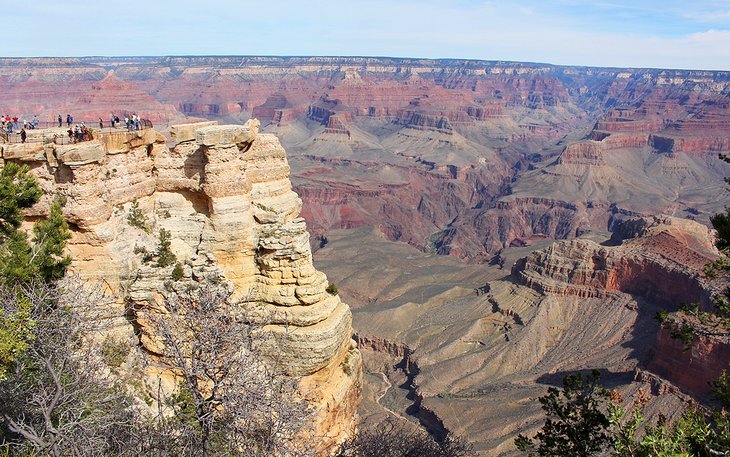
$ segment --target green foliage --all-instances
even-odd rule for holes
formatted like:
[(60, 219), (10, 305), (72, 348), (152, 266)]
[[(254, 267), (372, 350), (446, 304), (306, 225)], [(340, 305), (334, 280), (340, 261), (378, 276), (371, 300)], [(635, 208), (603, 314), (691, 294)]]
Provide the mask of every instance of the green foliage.
[(655, 319), (661, 324), (662, 324), (667, 321), (668, 316), (669, 314), (667, 310), (665, 309), (660, 309), (655, 315)]
[(136, 255), (141, 255), (142, 257), (142, 262), (146, 264), (147, 263), (151, 262), (153, 258), (154, 257), (152, 253), (148, 252), (146, 248), (143, 246), (135, 246), (132, 252)]
[(723, 370), (719, 378), (712, 383), (714, 396), (722, 405), (725, 408), (730, 408), (730, 379), (728, 379), (728, 375), (726, 371), (727, 370)]
[(339, 292), (337, 287), (336, 284), (332, 283), (330, 283), (325, 290), (328, 293), (331, 295), (338, 295)]
[(17, 230), (5, 236), (4, 242), (0, 246), (0, 283), (7, 285), (13, 285), (19, 283), (27, 283), (33, 280), (37, 275), (37, 271), (31, 261), (33, 257), (32, 253), (32, 249), (25, 232)]
[(727, 208), (725, 213), (718, 213), (711, 217), (710, 220), (713, 226), (718, 233), (718, 237), (716, 241), (716, 246), (722, 251), (727, 251), (730, 246), (730, 208)]
[(713, 301), (716, 311), (716, 315), (725, 320), (726, 326), (730, 331), (730, 288), (727, 288), (722, 294), (714, 297)]
[(129, 225), (139, 228), (143, 230), (147, 233), (150, 233), (151, 229), (146, 215), (142, 211), (139, 207), (136, 199), (132, 201), (129, 212), (127, 217), (127, 221)]
[(171, 235), (169, 231), (163, 228), (159, 232), (159, 241), (157, 255), (158, 255), (157, 264), (158, 267), (166, 267), (172, 265), (178, 261), (174, 253), (170, 250), (171, 244)]
[(65, 203), (65, 199), (57, 197), (51, 205), (49, 216), (46, 220), (36, 223), (33, 229), (34, 235), (33, 262), (41, 278), (47, 282), (59, 279), (63, 277), (72, 260), (70, 256), (63, 254), (66, 243), (71, 237), (68, 225), (64, 219), (61, 208)]
[(43, 193), (36, 179), (30, 174), (28, 165), (21, 166), (11, 162), (7, 162), (0, 172), (0, 242), (4, 242), (9, 237), (19, 228), (22, 222), (22, 209), (28, 208), (38, 202)]
[(680, 305), (679, 309), (683, 312), (690, 315), (697, 315), (699, 311), (699, 305), (698, 303), (694, 303), (686, 304), (686, 303)]
[(172, 406), (174, 413), (174, 419), (183, 425), (190, 427), (199, 427), (198, 419), (196, 410), (195, 401), (192, 391), (188, 387), (186, 383), (179, 383), (177, 393), (168, 400), (168, 406)]
[(129, 352), (129, 345), (123, 341), (118, 341), (110, 337), (106, 337), (101, 344), (100, 350), (103, 361), (109, 366), (113, 368), (119, 368), (124, 362)]
[[(655, 423), (648, 423), (644, 416), (644, 409), (651, 397), (647, 391), (639, 391), (630, 410), (626, 410), (622, 405), (623, 399), (617, 389), (607, 395), (605, 389), (594, 386), (598, 379), (596, 371), (584, 380), (576, 374), (565, 376), (563, 393), (552, 387), (546, 396), (539, 398), (549, 416), (544, 427), (536, 436), (539, 446), (537, 450), (540, 456), (580, 456), (598, 455), (608, 447), (616, 457), (686, 457), (695, 456), (708, 457), (726, 455), (730, 447), (730, 416), (724, 408), (709, 412), (698, 407), (689, 407), (674, 424), (669, 424), (661, 414)], [(724, 373), (714, 384), (717, 398), (727, 407), (728, 396), (728, 376)], [(530, 452), (535, 450), (535, 440), (519, 435), (514, 441), (519, 450)], [(559, 421), (564, 427), (556, 427)], [(608, 414), (603, 415), (604, 408)]]
[(514, 442), (524, 451), (537, 447), (537, 455), (542, 456), (580, 457), (593, 455), (605, 449), (611, 440), (608, 433), (609, 419), (601, 409), (609, 393), (599, 384), (600, 372), (594, 370), (585, 376), (579, 373), (569, 375), (563, 378), (563, 389), (552, 387), (548, 389), (548, 394), (538, 398), (547, 416), (545, 424), (534, 440), (520, 434)]
[(178, 281), (184, 278), (184, 270), (183, 265), (179, 262), (178, 261), (172, 271), (172, 277), (173, 281)]
[(19, 229), (22, 222), (22, 210), (31, 206), (38, 201), (42, 193), (39, 185), (26, 166), (9, 163), (0, 171), (0, 283), (10, 285), (38, 280), (49, 282), (63, 277), (71, 261), (70, 257), (63, 255), (66, 243), (71, 237), (68, 225), (64, 220), (61, 208), (66, 201), (60, 197), (51, 204), (49, 216), (46, 220), (37, 222), (33, 229), (33, 243), (31, 244), (26, 233)]
[(724, 411), (717, 411), (708, 416), (700, 409), (696, 407), (689, 408), (674, 424), (668, 424), (662, 415), (658, 421), (652, 424), (645, 424), (643, 434), (638, 433), (639, 427), (645, 420), (643, 416), (642, 406), (634, 406), (630, 420), (622, 421), (624, 413), (623, 407), (616, 405), (608, 405), (612, 411), (611, 415), (612, 429), (614, 437), (614, 455), (622, 457), (688, 456), (705, 456), (724, 455), (725, 450), (729, 449), (730, 443), (728, 439), (728, 417)]
[(27, 299), (21, 299), (17, 301), (16, 309), (0, 309), (0, 382), (5, 380), (8, 374), (13, 368), (17, 359), (28, 349), (28, 344), (33, 338), (33, 332), (34, 322), (31, 316), (31, 305)]
[(667, 325), (670, 332), (671, 337), (682, 342), (684, 351), (690, 350), (695, 334), (695, 330), (694, 326), (685, 320), (681, 319), (671, 319), (667, 321)]

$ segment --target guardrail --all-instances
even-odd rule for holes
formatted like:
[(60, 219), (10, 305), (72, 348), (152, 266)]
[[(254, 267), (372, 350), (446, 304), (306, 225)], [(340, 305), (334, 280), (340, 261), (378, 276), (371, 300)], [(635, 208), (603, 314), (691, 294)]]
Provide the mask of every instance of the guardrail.
[[(79, 142), (74, 135), (71, 136), (67, 133), (68, 127), (64, 126), (59, 129), (58, 123), (41, 123), (36, 129), (26, 129), (26, 143), (36, 143), (43, 142), (61, 145), (73, 144)], [(99, 137), (96, 135), (102, 135), (132, 131), (136, 130), (133, 123), (129, 129), (123, 122), (112, 128), (110, 122), (103, 124), (107, 126), (100, 128), (98, 126), (98, 121), (95, 123), (82, 121), (90, 133), (87, 141)], [(23, 143), (21, 136), (20, 131), (14, 129), (12, 133), (6, 133), (8, 132), (0, 129), (0, 143), (11, 144), (18, 144)], [(140, 119), (140, 130), (144, 130), (153, 128), (152, 122), (146, 119)], [(55, 133), (48, 132), (48, 130), (55, 130)], [(45, 131), (41, 135), (41, 131)]]

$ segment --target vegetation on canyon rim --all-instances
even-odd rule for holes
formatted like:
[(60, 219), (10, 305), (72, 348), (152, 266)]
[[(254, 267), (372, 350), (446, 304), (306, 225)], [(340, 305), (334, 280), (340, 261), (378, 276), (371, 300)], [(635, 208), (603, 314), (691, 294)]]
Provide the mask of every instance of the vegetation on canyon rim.
[[(190, 283), (184, 291), (171, 294), (164, 304), (166, 313), (150, 317), (150, 324), (163, 346), (165, 354), (155, 356), (156, 365), (177, 375), (178, 386), (174, 395), (163, 395), (161, 382), (156, 394), (129, 379), (126, 364), (131, 347), (126, 342), (114, 340), (106, 331), (109, 318), (104, 311), (117, 297), (107, 295), (101, 285), (88, 285), (73, 277), (64, 277), (71, 258), (62, 254), (71, 233), (61, 213), (63, 201), (57, 198), (51, 205), (48, 218), (35, 224), (31, 241), (21, 228), (22, 210), (38, 203), (43, 193), (28, 169), (8, 162), (0, 173), (0, 451), (10, 455), (185, 455), (302, 456), (313, 455), (317, 447), (311, 432), (313, 410), (299, 390), (297, 379), (282, 375), (276, 365), (262, 362), (258, 346), (264, 340), (227, 289), (217, 281)], [(402, 426), (390, 427), (390, 433), (367, 432), (346, 442), (339, 452), (341, 456), (426, 455), (457, 457), (469, 455), (469, 445), (455, 437), (438, 444), (425, 433), (407, 432)], [(170, 233), (161, 229), (155, 267), (164, 268), (175, 264), (173, 279), (183, 280), (183, 268), (170, 250)], [(130, 224), (149, 231), (148, 220), (136, 204), (132, 205)]]
[[(547, 394), (539, 399), (547, 418), (541, 430), (532, 439), (520, 434), (514, 442), (521, 451), (542, 456), (591, 456), (610, 450), (613, 455), (625, 457), (676, 456), (730, 456), (730, 381), (725, 370), (712, 385), (716, 405), (709, 409), (696, 405), (690, 406), (677, 421), (669, 424), (661, 414), (655, 423), (648, 423), (643, 413), (648, 400), (648, 394), (641, 390), (629, 409), (624, 408), (624, 400), (618, 390), (609, 391), (600, 385), (600, 371), (594, 370), (589, 374), (574, 373), (563, 378), (563, 388), (550, 387)], [(730, 330), (730, 287), (721, 293), (713, 297), (714, 310), (701, 312), (699, 304), (683, 304), (675, 314), (662, 309), (656, 317), (660, 324), (669, 330), (672, 337), (681, 341), (687, 351), (698, 336), (709, 335), (708, 327), (726, 336)], [(725, 212), (714, 215), (710, 220), (717, 233), (716, 246), (720, 251), (721, 257), (706, 268), (705, 272), (709, 277), (730, 276), (730, 207)], [(720, 159), (730, 163), (730, 159), (721, 153)]]
[(532, 439), (520, 434), (515, 440), (518, 449), (530, 455), (572, 457), (583, 457), (608, 453), (621, 457), (688, 456), (700, 456), (707, 457), (727, 455), (730, 444), (730, 415), (728, 411), (727, 378), (724, 374), (715, 384), (720, 407), (707, 411), (698, 406), (690, 406), (678, 420), (670, 424), (661, 415), (655, 423), (647, 423), (643, 411), (649, 399), (649, 394), (642, 390), (629, 408), (623, 406), (624, 400), (618, 390), (609, 391), (600, 384), (600, 371), (594, 370), (587, 374), (577, 373), (565, 376), (562, 388), (550, 387), (547, 394), (539, 398), (547, 419), (541, 430)]

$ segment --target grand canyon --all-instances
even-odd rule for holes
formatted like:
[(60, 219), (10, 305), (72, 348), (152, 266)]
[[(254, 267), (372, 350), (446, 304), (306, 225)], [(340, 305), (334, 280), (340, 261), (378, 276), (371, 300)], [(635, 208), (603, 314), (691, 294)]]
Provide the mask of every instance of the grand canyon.
[[(4, 161), (28, 163), (49, 196), (60, 192), (70, 199), (63, 213), (72, 226), (73, 272), (91, 277), (103, 266), (116, 288), (127, 278), (133, 243), (150, 243), (142, 233), (113, 230), (133, 200), (150, 212), (169, 210), (158, 224), (169, 229), (179, 256), (189, 262), (188, 278), (198, 270), (217, 269), (240, 292), (253, 289), (264, 313), (274, 317), (271, 332), (289, 322), (303, 330), (282, 345), (291, 375), (302, 377), (303, 385), (320, 385), (318, 428), (332, 444), (355, 428), (357, 414), (362, 425), (390, 418), (420, 426), (439, 439), (452, 432), (470, 441), (479, 455), (518, 455), (513, 442), (517, 434), (537, 432), (543, 419), (537, 398), (571, 372), (595, 368), (627, 398), (649, 391), (648, 415), (676, 417), (686, 403), (710, 401), (708, 385), (730, 362), (728, 335), (698, 336), (688, 352), (653, 318), (661, 308), (676, 312), (683, 303), (699, 303), (706, 310), (728, 281), (707, 274), (704, 267), (720, 257), (709, 217), (725, 210), (730, 166), (717, 155), (730, 152), (730, 71), (575, 67), (519, 62), (351, 57), (218, 57), (0, 58), (0, 114), (37, 115), (44, 125), (35, 142), (2, 144)], [(56, 116), (68, 113), (90, 125), (133, 112), (152, 122), (154, 130), (114, 134), (94, 145), (58, 146), (39, 137), (54, 129)], [(155, 310), (154, 296), (163, 290), (158, 272), (142, 269), (131, 292), (138, 308), (139, 347), (155, 352), (154, 337), (145, 332), (145, 314)], [(29, 221), (47, 214), (49, 201), (43, 200), (26, 214)], [(337, 284), (339, 296), (325, 294), (326, 284)], [(115, 331), (134, 338), (122, 323)]]

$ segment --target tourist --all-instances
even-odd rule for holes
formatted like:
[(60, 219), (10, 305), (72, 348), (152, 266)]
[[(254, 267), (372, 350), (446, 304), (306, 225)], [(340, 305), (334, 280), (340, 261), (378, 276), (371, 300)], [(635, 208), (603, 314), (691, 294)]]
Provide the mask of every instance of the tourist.
[(69, 126), (70, 128), (73, 121), (73, 117), (69, 114), (67, 114), (66, 120), (68, 128)]
[(116, 117), (113, 112), (111, 115), (110, 122), (112, 128), (114, 128), (115, 127), (115, 123)]
[(12, 121), (13, 119), (14, 129), (17, 130), (18, 130), (19, 126), (18, 120), (20, 119), (16, 116), (13, 116)]
[(38, 128), (39, 124), (39, 120), (38, 115), (34, 115), (33, 124), (32, 122), (33, 127), (31, 128), (35, 129)]
[(58, 120), (58, 126), (59, 128), (62, 127), (62, 117), (59, 113), (57, 120)]
[(27, 134), (25, 128), (22, 128), (20, 132), (21, 141), (22, 143), (26, 143)]
[(99, 126), (100, 130), (103, 129), (103, 121), (101, 117), (99, 119)]

